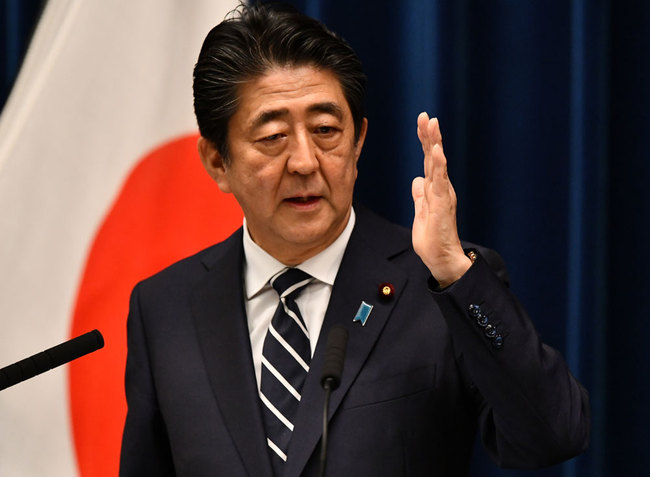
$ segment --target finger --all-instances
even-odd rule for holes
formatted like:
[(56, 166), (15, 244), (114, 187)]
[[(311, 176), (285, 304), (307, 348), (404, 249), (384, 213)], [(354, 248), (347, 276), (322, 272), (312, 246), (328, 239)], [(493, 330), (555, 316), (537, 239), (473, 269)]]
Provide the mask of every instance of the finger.
[(441, 146), (437, 143), (431, 147), (429, 151), (425, 156), (424, 162), (425, 172), (425, 179), (436, 181), (447, 179), (447, 161)]
[(431, 143), (440, 145), (442, 148), (442, 136), (440, 127), (439, 122), (437, 118), (432, 118), (428, 121), (427, 126), (427, 134)]
[(425, 177), (430, 179), (434, 166), (432, 157), (434, 144), (432, 140), (432, 135), (430, 132), (430, 123), (438, 121), (434, 119), (430, 119), (426, 112), (421, 112), (417, 119), (418, 128), (417, 129), (418, 137), (421, 143), (424, 155), (423, 168)]
[(455, 209), (457, 205), (457, 197), (453, 186), (450, 181), (449, 184), (449, 192), (450, 198), (454, 208)]
[(425, 176), (430, 175), (433, 165), (431, 162), (431, 157), (434, 153), (433, 149), (437, 145), (442, 149), (442, 138), (439, 125), (439, 122), (437, 118), (429, 118), (427, 113), (424, 112), (419, 115), (417, 120), (418, 126), (417, 131), (419, 140), (420, 140), (424, 154), (424, 162)]
[[(431, 175), (424, 179), (424, 198), (426, 202), (436, 203), (440, 204), (440, 200), (447, 204), (450, 200), (453, 201), (453, 190), (450, 183), (445, 166), (439, 166), (432, 170)], [(441, 154), (441, 150), (439, 146), (435, 146), (433, 150)]]
[(423, 151), (426, 155), (429, 144), (429, 140), (427, 132), (428, 127), (429, 117), (425, 111), (419, 114), (417, 121), (417, 134), (422, 146)]
[(442, 138), (439, 125), (437, 118), (432, 118), (427, 125), (427, 135), (430, 139), (429, 140), (432, 145), (430, 149), (429, 158), (425, 157), (425, 175), (433, 180), (448, 181), (447, 170), (447, 163), (442, 146)]

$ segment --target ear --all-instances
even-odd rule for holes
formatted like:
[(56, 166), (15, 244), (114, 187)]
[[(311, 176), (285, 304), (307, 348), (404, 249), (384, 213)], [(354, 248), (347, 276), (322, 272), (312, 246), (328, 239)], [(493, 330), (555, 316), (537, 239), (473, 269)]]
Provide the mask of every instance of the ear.
[(361, 153), (366, 136), (368, 125), (367, 117), (366, 119), (364, 116), (361, 126), (359, 137), (355, 145), (355, 159), (357, 162)]
[(222, 157), (212, 142), (204, 137), (202, 135), (198, 140), (198, 152), (204, 167), (208, 173), (217, 184), (220, 190), (225, 193), (230, 193), (231, 191), (225, 164)]

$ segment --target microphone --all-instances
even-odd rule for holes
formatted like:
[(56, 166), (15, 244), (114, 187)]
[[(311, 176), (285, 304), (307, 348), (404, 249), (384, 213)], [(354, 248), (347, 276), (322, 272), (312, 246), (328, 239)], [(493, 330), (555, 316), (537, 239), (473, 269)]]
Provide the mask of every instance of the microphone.
[(348, 332), (346, 328), (341, 325), (335, 325), (330, 329), (327, 340), (325, 351), (323, 369), (321, 379), (321, 385), (325, 391), (325, 397), (323, 413), (323, 431), (321, 443), (320, 464), (320, 470), (319, 475), (323, 477), (325, 474), (327, 450), (328, 430), (328, 413), (331, 391), (339, 387), (343, 370), (344, 361), (348, 338)]
[(337, 389), (340, 384), (348, 337), (348, 332), (346, 328), (341, 325), (334, 325), (329, 332), (325, 352), (323, 369), (321, 377), (321, 385), (326, 391), (328, 387), (332, 390)]
[(49, 370), (69, 362), (80, 357), (104, 347), (104, 340), (102, 334), (96, 329), (91, 331), (8, 366), (0, 369), (0, 391)]

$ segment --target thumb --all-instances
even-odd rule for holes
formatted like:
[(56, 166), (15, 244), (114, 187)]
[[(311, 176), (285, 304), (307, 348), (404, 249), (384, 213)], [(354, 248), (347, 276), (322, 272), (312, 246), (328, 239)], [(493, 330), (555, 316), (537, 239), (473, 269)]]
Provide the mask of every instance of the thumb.
[(424, 177), (415, 177), (412, 182), (412, 195), (414, 204), (415, 212), (416, 217), (421, 213), (423, 205), (425, 192), (424, 191)]
[(418, 200), (424, 196), (424, 181), (423, 177), (415, 177), (412, 182), (412, 194), (414, 202), (418, 201)]

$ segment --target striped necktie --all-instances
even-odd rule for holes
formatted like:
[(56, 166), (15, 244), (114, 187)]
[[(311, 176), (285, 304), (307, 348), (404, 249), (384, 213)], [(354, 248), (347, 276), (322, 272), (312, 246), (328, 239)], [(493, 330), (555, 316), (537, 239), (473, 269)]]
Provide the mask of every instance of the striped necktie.
[(273, 317), (263, 344), (262, 359), (261, 386), (260, 396), (263, 404), (263, 411), (268, 445), (275, 476), (280, 477), (282, 474), (293, 429), (293, 423), (301, 397), (301, 390), (308, 371), (311, 358), (311, 352), (308, 332), (295, 300), (299, 294), (313, 278), (308, 274), (296, 268), (289, 268), (270, 280), (271, 284), (280, 297), (280, 302)]

